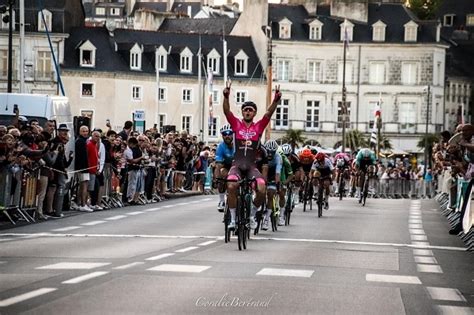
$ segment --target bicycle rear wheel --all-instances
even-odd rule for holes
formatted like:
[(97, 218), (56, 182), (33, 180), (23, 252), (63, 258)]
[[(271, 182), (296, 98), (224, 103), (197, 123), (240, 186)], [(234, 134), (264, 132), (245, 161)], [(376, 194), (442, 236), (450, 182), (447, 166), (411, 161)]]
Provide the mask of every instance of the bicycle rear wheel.
[(228, 243), (230, 240), (230, 235), (231, 231), (228, 227), (231, 218), (230, 217), (230, 212), (228, 207), (227, 204), (225, 210), (224, 215), (225, 239), (225, 243)]
[(339, 200), (342, 200), (343, 198), (345, 186), (345, 182), (343, 176), (343, 174), (338, 175), (340, 176), (339, 181)]
[(361, 205), (365, 206), (367, 197), (368, 195), (368, 179), (366, 178), (364, 182), (363, 199), (363, 204)]
[(308, 181), (306, 180), (303, 185), (303, 212), (306, 212), (306, 207), (309, 200), (308, 199)]
[[(318, 187), (318, 217), (320, 217), (322, 216), (323, 208), (323, 199), (324, 189), (322, 187)], [(319, 184), (322, 185), (322, 183)]]
[(287, 193), (287, 198), (285, 206), (285, 226), (287, 226), (290, 224), (290, 220), (292, 208), (292, 193), (290, 189), (288, 195)]
[(237, 214), (236, 212), (237, 218), (236, 217), (237, 225), (237, 229), (238, 249), (241, 250), (243, 249), (244, 235), (244, 224), (243, 217), (244, 207), (245, 207), (241, 199), (239, 197), (237, 200)]

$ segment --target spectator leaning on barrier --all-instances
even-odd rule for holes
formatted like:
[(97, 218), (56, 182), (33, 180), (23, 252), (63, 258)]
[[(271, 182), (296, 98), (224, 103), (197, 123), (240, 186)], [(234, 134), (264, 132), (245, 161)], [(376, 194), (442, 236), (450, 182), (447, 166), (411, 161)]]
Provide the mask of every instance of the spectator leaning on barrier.
[(97, 175), (99, 171), (99, 153), (100, 131), (93, 131), (91, 137), (87, 142), (87, 156), (89, 168), (88, 167), (89, 173), (88, 191), (91, 198), (91, 202), (90, 207), (92, 210), (96, 209), (97, 203), (96, 205), (97, 198), (94, 198), (94, 195), (96, 195), (96, 187)]
[(88, 184), (90, 176), (89, 173), (89, 169), (87, 147), (87, 142), (89, 134), (89, 128), (86, 126), (81, 126), (79, 131), (79, 135), (75, 143), (75, 151), (74, 168), (77, 173), (78, 178), (79, 182), (79, 188), (77, 194), (77, 202), (78, 210), (83, 211), (90, 212), (94, 211), (87, 205), (87, 196)]
[(137, 204), (139, 194), (137, 191), (137, 185), (139, 184), (140, 168), (141, 162), (143, 159), (142, 153), (139, 147), (139, 144), (137, 139), (131, 136), (128, 140), (128, 147), (124, 152), (124, 156), (127, 163), (128, 174), (127, 197), (127, 202), (132, 205)]

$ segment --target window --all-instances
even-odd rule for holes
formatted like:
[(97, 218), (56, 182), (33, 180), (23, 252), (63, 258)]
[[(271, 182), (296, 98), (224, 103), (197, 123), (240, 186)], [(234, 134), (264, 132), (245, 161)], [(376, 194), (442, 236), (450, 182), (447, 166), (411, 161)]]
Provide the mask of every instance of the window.
[(81, 83), (81, 97), (88, 98), (93, 98), (95, 95), (95, 87), (94, 83)]
[(36, 66), (37, 72), (37, 76), (35, 76), (39, 79), (43, 78), (44, 79), (48, 79), (52, 78), (52, 70), (51, 53), (48, 51), (38, 51), (37, 58), (37, 62)]
[(278, 105), (276, 109), (275, 122), (275, 128), (278, 129), (288, 129), (289, 125), (289, 100), (287, 99), (282, 99), (280, 104)]
[(320, 82), (321, 74), (321, 62), (319, 61), (308, 61), (307, 76), (307, 81), (310, 82)]
[(379, 20), (379, 21), (373, 24), (373, 41), (382, 42), (386, 41), (385, 40), (385, 34), (386, 24)]
[[(3, 49), (5, 50), (0, 50), (0, 75), (3, 77), (7, 77), (8, 71), (8, 49)], [(16, 68), (15, 63), (16, 65), (15, 55), (15, 51), (13, 51), (12, 59), (13, 69), (14, 69)], [(14, 70), (13, 71), (13, 74), (14, 78), (16, 74), (15, 70)]]
[(217, 125), (218, 121), (217, 117), (211, 117), (213, 118), (209, 118), (208, 135), (210, 137), (217, 137), (218, 135), (217, 131), (218, 131)]
[(219, 104), (220, 102), (220, 95), (221, 95), (219, 90), (214, 89), (212, 92), (212, 103), (215, 104)]
[(385, 82), (385, 64), (382, 62), (371, 62), (369, 66), (369, 83), (372, 84), (384, 84)]
[(110, 14), (113, 16), (120, 16), (120, 8), (111, 8), (110, 10)]
[(468, 14), (466, 17), (466, 26), (474, 26), (474, 14)]
[(235, 66), (234, 64), (235, 70), (235, 75), (247, 75), (248, 60), (248, 56), (241, 50), (235, 57)]
[(214, 48), (207, 56), (207, 63), (208, 69), (210, 68), (213, 74), (219, 74), (220, 70), (219, 64), (220, 62), (220, 56), (216, 50)]
[[(343, 115), (342, 106), (342, 102), (338, 102), (338, 109), (337, 124), (337, 128), (342, 128), (343, 126)], [(346, 101), (347, 110), (346, 123), (346, 128), (349, 128), (350, 126), (350, 102), (348, 102)]]
[(88, 40), (86, 40), (80, 47), (79, 61), (81, 67), (95, 67), (95, 57), (96, 47)]
[(132, 100), (137, 101), (141, 101), (142, 99), (142, 87), (140, 86), (132, 86)]
[[(7, 12), (2, 14), (1, 15), (1, 28), (4, 29), (8, 30), (9, 28), (9, 23), (6, 23), (3, 21), (4, 17), (9, 15), (7, 9)], [(13, 30), (15, 30), (15, 24), (16, 26), (15, 19), (15, 10), (12, 10), (12, 14), (13, 20), (12, 22)]]
[(101, 16), (105, 15), (105, 8), (101, 7), (97, 7), (95, 11), (96, 15)]
[(183, 89), (182, 90), (182, 103), (191, 103), (192, 101), (192, 89), (189, 89), (185, 88)]
[(236, 99), (236, 103), (237, 105), (241, 105), (243, 103), (247, 100), (247, 91), (236, 91), (235, 95)]
[(191, 133), (192, 130), (191, 129), (192, 116), (182, 116), (182, 123), (181, 128), (182, 132), (184, 130), (188, 132), (189, 133)]
[(444, 14), (443, 25), (443, 26), (448, 27), (454, 26), (453, 25), (454, 19), (454, 15), (452, 14), (446, 14), (445, 16)]
[(354, 24), (346, 20), (344, 22), (340, 24), (340, 40), (343, 41), (344, 41), (347, 36), (347, 41), (353, 41), (353, 30)]
[(411, 21), (404, 25), (405, 30), (404, 37), (404, 41), (407, 42), (416, 42), (417, 40), (417, 32), (418, 26), (415, 22)]
[(306, 114), (306, 125), (305, 123), (306, 130), (313, 130), (319, 128), (319, 101), (309, 100), (307, 101)]
[(321, 40), (322, 36), (322, 30), (323, 22), (322, 24), (319, 20), (315, 19), (309, 25), (309, 31), (310, 29), (309, 35), (309, 39), (312, 40)]
[[(49, 11), (45, 9), (42, 9), (44, 10), (38, 12), (38, 30), (39, 32), (44, 31), (46, 31), (46, 27), (48, 31), (51, 31), (52, 19), (52, 13)], [(44, 22), (43, 20), (43, 14), (44, 16)], [(45, 20), (46, 24), (44, 23)]]
[(159, 90), (159, 101), (164, 102), (168, 101), (167, 100), (167, 88), (164, 88), (160, 87)]
[(277, 80), (280, 81), (289, 81), (290, 79), (290, 61), (288, 60), (283, 60), (279, 59), (277, 65)]
[(187, 47), (181, 52), (180, 57), (180, 70), (181, 72), (190, 73), (192, 72), (192, 52)]
[(166, 55), (160, 54), (158, 56), (158, 67), (159, 71), (167, 71), (167, 62)]
[(416, 104), (413, 102), (401, 102), (400, 106), (399, 107), (399, 114), (400, 132), (403, 133), (415, 133), (416, 129), (417, 114), (416, 109)]
[(142, 51), (141, 47), (137, 44), (135, 44), (130, 51), (130, 69), (133, 70), (141, 70), (141, 65)]
[(159, 114), (158, 117), (158, 127), (159, 133), (163, 133), (164, 132), (163, 128), (164, 130), (164, 126), (166, 123), (166, 115), (164, 114)]
[(279, 38), (282, 39), (287, 39), (291, 38), (291, 26), (292, 22), (286, 18), (283, 19), (283, 20), (279, 22)]
[(418, 67), (417, 63), (406, 62), (408, 63), (402, 63), (402, 84), (407, 84), (405, 85), (413, 84), (417, 84), (418, 82)]
[[(346, 62), (345, 76), (345, 80), (346, 84), (350, 84), (354, 81), (352, 81), (353, 73), (353, 64), (349, 62)], [(338, 82), (341, 83), (343, 78), (343, 62), (339, 62), (338, 65)]]

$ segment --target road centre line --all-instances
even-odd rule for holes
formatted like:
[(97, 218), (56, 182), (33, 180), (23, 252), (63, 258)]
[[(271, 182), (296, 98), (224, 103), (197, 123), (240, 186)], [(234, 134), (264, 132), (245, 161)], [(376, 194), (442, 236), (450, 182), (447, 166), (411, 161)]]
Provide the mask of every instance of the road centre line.
[(136, 266), (144, 264), (144, 262), (132, 262), (134, 263), (130, 263), (125, 265), (118, 266), (113, 268), (115, 270), (123, 270)]
[[(426, 242), (412, 242), (411, 244), (395, 243), (388, 243), (368, 242), (356, 241), (334, 240), (287, 238), (282, 238), (257, 236), (252, 238), (253, 240), (282, 241), (309, 243), (329, 243), (351, 245), (361, 245), (378, 246), (399, 247), (416, 248), (427, 249), (434, 249), (456, 251), (467, 251), (467, 249), (463, 247), (455, 247), (431, 245)], [(61, 234), (57, 233), (2, 233), (0, 237), (24, 236), (29, 235), (34, 235), (37, 237), (80, 237), (115, 238), (140, 238), (163, 239), (207, 239), (218, 240), (222, 239), (222, 236), (198, 235), (157, 235), (135, 234), (87, 234), (77, 233), (79, 234), (65, 233)]]
[(88, 280), (91, 279), (102, 276), (109, 273), (110, 272), (102, 271), (96, 271), (98, 272), (94, 272), (84, 275), (65, 281), (61, 282), (64, 284), (75, 284), (83, 282)]
[(106, 220), (113, 221), (121, 219), (128, 217), (124, 215), (116, 215), (118, 216), (114, 216), (106, 218), (104, 219)]
[(106, 223), (106, 221), (105, 221), (97, 220), (99, 221), (94, 221), (83, 223), (80, 225), (87, 226), (94, 226), (99, 224)]
[(126, 215), (130, 215), (132, 216), (142, 214), (145, 212), (141, 211), (136, 211), (134, 212), (130, 212), (126, 213)]

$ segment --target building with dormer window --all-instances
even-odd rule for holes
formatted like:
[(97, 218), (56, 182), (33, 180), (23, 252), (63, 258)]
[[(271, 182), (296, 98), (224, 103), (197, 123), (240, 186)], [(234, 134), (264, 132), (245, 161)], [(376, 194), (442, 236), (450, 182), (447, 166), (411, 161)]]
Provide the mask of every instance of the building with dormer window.
[[(437, 21), (420, 21), (401, 3), (352, 2), (325, 2), (297, 4), (270, 4), (268, 8), (268, 25), (272, 27), (273, 84), (279, 84), (283, 94), (283, 99), (272, 120), (272, 138), (278, 139), (284, 136), (286, 129), (303, 129), (308, 140), (316, 140), (324, 146), (331, 146), (340, 141), (343, 123), (342, 116), (343, 42), (347, 35), (349, 46), (345, 64), (346, 102), (349, 116), (345, 126), (349, 129), (357, 129), (369, 137), (374, 125), (374, 107), (382, 99), (382, 133), (389, 137), (393, 147), (410, 152), (418, 152), (417, 142), (424, 132), (427, 112), (427, 99), (426, 86), (431, 85), (429, 113), (429, 132), (438, 132), (448, 127), (443, 123), (444, 71), (447, 44), (437, 36), (438, 25)], [(291, 26), (291, 38), (281, 38), (279, 31), (283, 20)], [(321, 25), (321, 40), (315, 40), (315, 25)], [(256, 17), (263, 12), (254, 12)]]
[(309, 39), (312, 40), (321, 40), (322, 38), (322, 31), (323, 23), (317, 19), (315, 19), (309, 23)]
[(279, 23), (279, 38), (282, 39), (290, 39), (291, 37), (291, 28), (292, 22), (285, 17)]
[[(155, 123), (163, 130), (164, 125), (172, 125), (178, 130), (185, 129), (195, 134), (201, 134), (206, 141), (218, 141), (218, 130), (226, 121), (222, 109), (222, 91), (225, 85), (223, 71), (224, 67), (222, 34), (211, 35), (167, 32), (158, 32), (118, 29), (112, 31), (102, 27), (85, 27), (73, 29), (65, 44), (65, 61), (61, 69), (63, 81), (75, 115), (87, 115), (92, 118), (93, 126), (105, 128), (106, 119), (110, 119), (112, 126), (119, 130), (125, 121), (133, 119), (134, 110), (143, 110), (145, 115), (145, 128), (151, 128)], [(228, 54), (227, 63), (228, 75), (232, 81), (234, 100), (230, 103), (236, 111), (240, 110), (239, 104), (244, 101), (251, 100), (263, 107), (266, 102), (265, 91), (266, 87), (262, 65), (257, 55), (250, 37), (226, 35)], [(208, 69), (209, 65), (213, 70), (213, 89), (202, 88), (207, 80)], [(83, 64), (84, 56), (95, 57), (95, 67)], [(212, 104), (213, 118), (209, 119), (210, 102)], [(141, 65), (136, 69), (131, 69), (137, 65), (141, 57)], [(200, 68), (203, 80), (198, 81)], [(133, 54), (137, 54), (139, 59), (134, 59)], [(157, 64), (159, 73), (155, 73)], [(229, 19), (229, 24), (235, 22)], [(258, 115), (263, 115), (263, 109)]]

